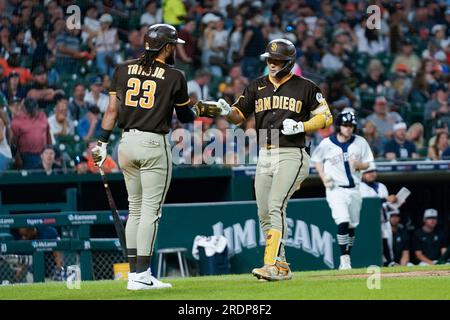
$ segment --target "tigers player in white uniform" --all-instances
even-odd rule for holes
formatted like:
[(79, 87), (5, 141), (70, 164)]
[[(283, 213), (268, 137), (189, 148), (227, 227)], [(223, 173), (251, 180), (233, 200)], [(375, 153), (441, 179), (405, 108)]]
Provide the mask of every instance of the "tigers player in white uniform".
[(356, 116), (351, 112), (341, 112), (336, 119), (336, 134), (324, 139), (314, 151), (311, 158), (326, 189), (326, 198), (332, 213), (333, 218), (338, 227), (337, 238), (341, 253), (339, 269), (351, 269), (350, 253), (355, 239), (355, 229), (359, 223), (362, 200), (359, 189), (361, 181), (361, 171), (367, 169), (374, 160), (370, 147), (366, 140), (362, 137), (354, 134), (357, 124)]
[(360, 185), (360, 191), (362, 198), (376, 197), (380, 198), (382, 202), (381, 217), (381, 230), (383, 249), (383, 262), (386, 263), (390, 262), (394, 259), (392, 250), (393, 244), (391, 225), (389, 219), (391, 212), (398, 213), (398, 211), (388, 205), (397, 201), (396, 195), (389, 195), (387, 188), (383, 183), (376, 181), (377, 177), (376, 168), (375, 164), (371, 164), (368, 169), (363, 171), (362, 182)]

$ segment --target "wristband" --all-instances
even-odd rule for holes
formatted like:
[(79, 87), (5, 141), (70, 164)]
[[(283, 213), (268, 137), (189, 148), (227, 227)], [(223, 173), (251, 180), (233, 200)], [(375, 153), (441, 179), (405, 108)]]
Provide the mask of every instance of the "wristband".
[(102, 131), (99, 137), (99, 141), (106, 143), (108, 143), (109, 138), (112, 132), (112, 130), (107, 130), (102, 128)]

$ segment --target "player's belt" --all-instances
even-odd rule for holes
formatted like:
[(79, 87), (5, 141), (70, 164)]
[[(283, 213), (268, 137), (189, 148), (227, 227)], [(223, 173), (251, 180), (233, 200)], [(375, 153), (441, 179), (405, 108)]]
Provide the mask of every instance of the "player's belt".
[(339, 187), (344, 188), (348, 188), (348, 189), (357, 187), (354, 185), (349, 185), (345, 186), (341, 185)]
[(137, 129), (124, 129), (123, 132), (129, 132), (134, 133), (145, 132)]
[(276, 145), (268, 144), (264, 144), (263, 147), (264, 148), (269, 150), (272, 149), (278, 148), (278, 146)]
[[(269, 150), (272, 149), (278, 148), (281, 146), (269, 144), (265, 144), (261, 147)], [(302, 149), (306, 147), (301, 146), (303, 147), (298, 147)], [(280, 147), (283, 148), (283, 146)]]
[(158, 135), (165, 135), (164, 133), (149, 131), (144, 131), (137, 129), (123, 129), (123, 133), (128, 133), (126, 132), (135, 133), (152, 133)]

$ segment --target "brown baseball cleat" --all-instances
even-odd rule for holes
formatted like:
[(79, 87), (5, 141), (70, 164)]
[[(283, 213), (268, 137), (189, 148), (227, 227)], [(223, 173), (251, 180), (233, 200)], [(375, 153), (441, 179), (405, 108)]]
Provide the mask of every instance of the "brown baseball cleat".
[(260, 268), (256, 268), (252, 270), (252, 274), (259, 279), (263, 279), (268, 281), (272, 281), (289, 280), (293, 277), (288, 263), (280, 261), (276, 261), (275, 265), (267, 265), (267, 264)]

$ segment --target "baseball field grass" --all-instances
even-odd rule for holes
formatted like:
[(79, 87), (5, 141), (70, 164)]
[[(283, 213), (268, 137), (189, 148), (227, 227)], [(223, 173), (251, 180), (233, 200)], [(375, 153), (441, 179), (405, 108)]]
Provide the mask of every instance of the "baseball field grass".
[[(126, 282), (117, 280), (105, 281), (91, 281), (81, 282), (80, 289), (68, 289), (65, 283), (52, 282), (37, 284), (24, 284), (0, 286), (0, 300), (94, 300), (98, 299), (105, 300), (138, 300), (143, 299), (160, 300), (260, 300), (347, 299), (380, 300), (404, 299), (408, 300), (425, 299), (450, 300), (450, 266), (381, 268), (381, 275), (378, 282), (367, 269), (356, 269), (345, 271), (335, 271), (295, 272), (291, 281), (265, 282), (259, 281), (249, 274), (164, 279), (172, 284), (174, 288), (163, 290), (155, 290), (132, 292), (126, 290)], [(368, 289), (368, 282), (372, 289)], [(378, 283), (380, 289), (376, 289)]]

